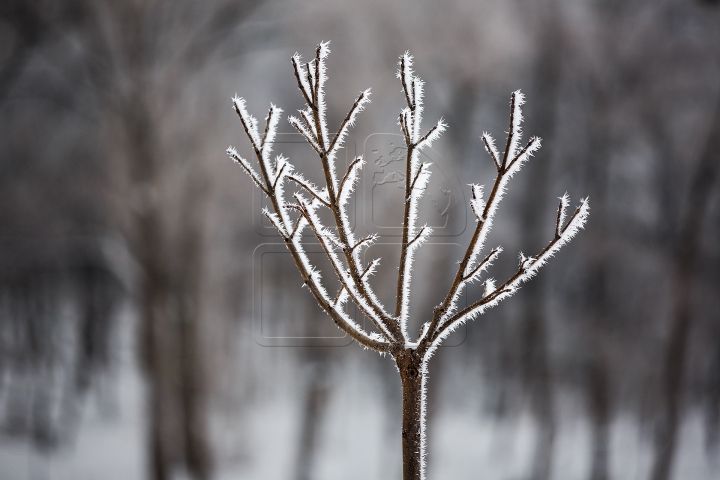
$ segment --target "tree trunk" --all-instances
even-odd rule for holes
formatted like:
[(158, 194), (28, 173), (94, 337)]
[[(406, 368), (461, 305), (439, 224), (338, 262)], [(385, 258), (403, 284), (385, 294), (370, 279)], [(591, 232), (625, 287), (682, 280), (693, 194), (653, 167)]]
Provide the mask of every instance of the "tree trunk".
[(425, 410), (423, 403), (423, 389), (424, 366), (421, 358), (413, 350), (407, 349), (395, 358), (401, 377), (403, 397), (402, 436), (403, 480), (419, 480), (424, 478), (424, 464), (425, 448), (423, 427)]
[(590, 414), (591, 412), (593, 445), (590, 476), (591, 480), (607, 480), (609, 476), (610, 419), (611, 413), (609, 381), (609, 374), (603, 353), (599, 353), (597, 357), (591, 360), (588, 370)]
[(716, 181), (720, 175), (720, 171), (717, 153), (720, 149), (720, 101), (715, 108), (715, 112), (709, 135), (697, 167), (692, 178), (683, 221), (674, 246), (673, 259), (675, 264), (674, 309), (669, 341), (665, 355), (663, 377), (663, 406), (655, 441), (655, 459), (651, 479), (656, 480), (667, 480), (671, 476), (677, 441), (677, 434), (680, 424), (687, 358), (692, 326), (692, 312), (693, 296), (696, 286), (696, 270), (701, 253), (701, 241), (704, 217), (709, 207)]
[(303, 413), (299, 438), (299, 445), (296, 462), (295, 475), (295, 480), (309, 480), (313, 478), (312, 472), (320, 441), (320, 433), (330, 391), (327, 379), (329, 373), (330, 363), (326, 353), (320, 353), (317, 358), (310, 362), (306, 390), (303, 402)]

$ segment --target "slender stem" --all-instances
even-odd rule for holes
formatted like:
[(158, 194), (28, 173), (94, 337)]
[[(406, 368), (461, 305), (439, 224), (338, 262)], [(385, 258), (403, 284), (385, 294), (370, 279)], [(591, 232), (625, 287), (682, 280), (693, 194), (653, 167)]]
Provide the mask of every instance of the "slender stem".
[[(333, 304), (334, 307), (338, 302), (343, 291), (346, 291), (346, 288), (344, 284), (342, 284), (340, 289), (339, 289)], [(373, 265), (372, 261), (371, 263), (370, 263), (366, 266), (361, 275), (361, 279), (362, 277), (363, 279), (370, 270)]]
[[(415, 188), (416, 184), (419, 179), (421, 174), (423, 173), (423, 169), (426, 168), (425, 164), (421, 164), (418, 169), (417, 173), (413, 179), (411, 184), (409, 188), (409, 191), (408, 196), (411, 195)], [(409, 202), (409, 197), (407, 198), (408, 202)]]
[(344, 187), (350, 176), (352, 171), (358, 163), (362, 161), (362, 157), (357, 157), (350, 165), (346, 173), (343, 177), (339, 186), (338, 191), (338, 199), (343, 193), (343, 191)]
[(264, 133), (261, 142), (261, 148), (263, 148), (264, 149), (266, 141), (270, 128), (270, 126), (274, 112), (274, 108), (271, 107), (269, 111), (268, 116), (266, 122)]
[(310, 98), (309, 98), (308, 94), (303, 86), (301, 78), (301, 67), (298, 63), (295, 56), (293, 56), (292, 61), (294, 72), (298, 85), (298, 87), (302, 93), (305, 100), (308, 105), (312, 103)]
[(407, 82), (405, 75), (405, 56), (401, 57), (400, 73), (402, 86), (406, 101), (408, 107), (414, 110), (414, 105), (410, 98), (409, 93)]
[(499, 160), (496, 156), (487, 139), (484, 135), (482, 138), (486, 148), (486, 151), (489, 153), (493, 160), (498, 171), (501, 169), (501, 164), (500, 166)]
[(486, 220), (489, 212), (496, 200), (505, 171), (502, 168), (498, 173), (489, 198), (485, 206), (482, 217), (478, 222), (472, 238), (468, 246), (465, 254), (459, 265), (455, 278), (447, 295), (438, 308), (436, 308), (431, 324), (427, 331), (426, 336), (421, 339), (420, 349), (424, 351), (430, 346), (435, 330), (437, 329), (444, 312), (448, 311), (449, 307), (457, 291), (463, 283), (463, 278), (476, 244), (480, 237), (486, 227)]
[(499, 249), (495, 248), (469, 273), (463, 277), (463, 282), (471, 278), (481, 269), (498, 253)]
[(532, 147), (538, 140), (537, 137), (532, 137), (522, 150), (516, 155), (514, 157), (510, 163), (507, 167), (507, 169), (510, 169), (517, 162), (520, 157), (526, 153), (528, 149)]
[(336, 143), (340, 137), (342, 131), (343, 131), (350, 120), (353, 114), (358, 107), (360, 103), (365, 97), (365, 92), (362, 92), (356, 100), (346, 116), (339, 127), (335, 136), (331, 142), (328, 150), (331, 152), (334, 150)]
[(321, 197), (319, 193), (315, 191), (312, 187), (296, 177), (297, 176), (289, 175), (288, 179), (296, 183), (303, 188), (326, 207), (331, 209), (331, 205), (325, 200)]
[[(324, 136), (320, 118), (321, 112), (318, 104), (320, 59), (319, 48), (316, 52), (316, 70), (315, 74), (316, 80), (313, 91), (312, 101), (309, 105), (313, 112), (313, 119), (320, 149), (319, 155), (328, 191), (328, 198), (331, 211), (338, 229), (338, 234), (343, 245), (349, 245), (348, 234), (345, 230), (340, 213), (340, 206), (338, 202), (338, 194), (335, 190), (335, 183), (330, 166), (329, 153), (325, 148), (327, 140)], [(362, 280), (360, 270), (351, 252), (348, 248), (344, 253), (352, 277), (362, 298), (370, 307), (373, 314), (379, 318), (384, 329), (379, 327), (382, 332), (389, 331), (394, 341), (402, 337), (400, 329), (396, 322), (386, 314), (368, 293)], [(372, 314), (367, 316), (372, 318)]]
[(375, 240), (376, 236), (372, 235), (369, 236), (364, 238), (360, 240), (354, 245), (351, 248), (351, 252), (364, 243), (369, 242)]
[[(320, 232), (320, 226), (316, 225), (312, 220), (306, 209), (301, 205), (303, 209), (303, 214), (307, 220), (316, 237), (320, 243), (324, 251), (334, 270), (337, 277), (340, 281), (343, 288), (345, 288), (355, 304), (362, 310), (364, 310), (358, 298), (349, 288), (340, 270), (343, 267), (331, 253), (333, 249), (327, 242)], [(377, 320), (371, 315), (367, 315), (385, 338), (391, 343), (395, 340), (386, 325), (382, 322)], [(353, 278), (354, 283), (358, 286), (358, 289), (362, 295), (361, 287), (362, 283), (362, 275), (358, 278)], [(367, 303), (366, 295), (363, 296)], [(333, 304), (327, 304), (332, 306)]]
[(562, 199), (558, 207), (556, 221), (555, 234), (556, 238), (560, 236), (562, 227), (561, 223), (565, 208)]
[[(561, 239), (561, 236), (554, 236), (553, 238), (539, 254), (535, 258), (532, 262), (522, 262), (517, 272), (491, 294), (481, 299), (457, 313), (451, 318), (438, 327), (436, 322), (434, 330), (429, 328), (428, 341), (423, 343), (418, 350), (424, 354), (428, 347), (449, 328), (454, 324), (473, 311), (491, 302), (504, 293), (511, 291), (518, 286), (519, 280), (534, 263), (541, 260)], [(580, 207), (575, 212), (562, 233), (576, 220), (580, 212)]]
[[(287, 241), (286, 245), (304, 281), (320, 306), (328, 313), (336, 325), (358, 342), (360, 344), (368, 348), (381, 352), (387, 352), (390, 347), (389, 343), (376, 340), (351, 327), (323, 296), (307, 270), (300, 256), (300, 253), (292, 241)], [(270, 177), (262, 157), (262, 152), (256, 149), (256, 155), (259, 163), (262, 176), (266, 186), (271, 187), (271, 182)], [(274, 211), (280, 216), (281, 214), (281, 207), (276, 196), (273, 191), (269, 197), (272, 203)], [(249, 138), (251, 138), (249, 133), (246, 129)]]
[(405, 201), (403, 219), (403, 231), (401, 245), (401, 250), (396, 291), (396, 300), (395, 317), (400, 317), (405, 294), (403, 286), (405, 282), (405, 275), (409, 237), (409, 229), (412, 189), (413, 184), (411, 179), (412, 177), (411, 167), (413, 151), (413, 145), (410, 143), (406, 143), (407, 149), (406, 164), (405, 187)]
[(278, 181), (280, 181), (283, 173), (288, 163), (284, 163), (277, 174), (272, 186), (272, 190), (274, 191), (276, 189)]
[(420, 145), (422, 148), (422, 144), (436, 131), (439, 126), (440, 125), (436, 124), (418, 141), (414, 144), (416, 145)]
[(514, 120), (516, 100), (516, 95), (514, 92), (511, 96), (510, 123), (508, 133), (506, 146), (502, 161), (501, 167), (506, 168), (511, 145), (515, 134), (514, 129)]

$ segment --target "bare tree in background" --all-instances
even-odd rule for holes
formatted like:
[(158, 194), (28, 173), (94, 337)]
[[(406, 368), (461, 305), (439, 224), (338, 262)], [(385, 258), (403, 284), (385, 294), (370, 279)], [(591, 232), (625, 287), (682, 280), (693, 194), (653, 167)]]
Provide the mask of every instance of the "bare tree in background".
[(700, 241), (704, 230), (703, 223), (720, 171), (720, 102), (718, 100), (704, 147), (701, 151), (699, 161), (692, 175), (690, 188), (683, 215), (678, 231), (673, 235), (672, 248), (672, 257), (674, 264), (672, 321), (664, 359), (662, 383), (663, 400), (655, 442), (655, 458), (651, 480), (669, 480), (674, 459), (681, 417), (685, 375), (692, 325), (694, 300), (698, 283), (696, 279), (698, 258), (701, 251)]
[[(499, 246), (481, 259), (480, 255), (508, 181), (540, 146), (540, 139), (533, 136), (524, 147), (520, 146), (523, 95), (518, 91), (511, 98), (510, 123), (505, 151), (501, 155), (489, 134), (482, 134), (485, 146), (497, 169), (497, 175), (488, 199), (484, 201), (482, 185), (472, 185), (471, 205), (477, 220), (475, 230), (446, 297), (434, 310), (415, 341), (408, 335), (409, 306), (412, 266), (416, 250), (432, 233), (430, 228), (417, 226), (418, 203), (429, 177), (429, 164), (419, 162), (419, 153), (439, 136), (445, 128), (442, 119), (424, 135), (420, 129), (423, 110), (423, 82), (412, 72), (412, 57), (407, 53), (400, 58), (398, 73), (407, 105), (400, 113), (399, 122), (405, 140), (406, 160), (403, 229), (394, 314), (379, 302), (369, 281), (380, 260), (376, 258), (364, 266), (359, 253), (379, 238), (374, 234), (358, 240), (350, 228), (347, 205), (363, 164), (362, 157), (356, 158), (341, 177), (336, 170), (336, 155), (357, 115), (369, 101), (369, 91), (362, 91), (333, 137), (328, 133), (324, 92), (326, 61), (329, 50), (326, 43), (320, 43), (313, 60), (304, 65), (297, 53), (292, 59), (296, 81), (306, 103), (299, 117), (289, 116), (289, 121), (304, 137), (320, 157), (326, 185), (321, 189), (309, 182), (281, 155), (272, 160), (271, 155), (281, 110), (272, 105), (263, 131), (259, 130), (257, 120), (247, 112), (245, 100), (236, 96), (232, 101), (258, 162), (260, 173), (232, 147), (227, 151), (271, 201), (272, 209), (262, 211), (282, 237), (308, 289), (336, 325), (362, 346), (393, 357), (400, 374), (403, 393), (402, 444), (404, 480), (425, 478), (425, 394), (429, 360), (442, 341), (455, 329), (515, 293), (522, 283), (528, 280), (568, 241), (583, 227), (589, 211), (587, 200), (583, 200), (566, 225), (567, 195), (563, 196), (557, 213), (554, 237), (536, 257), (527, 257), (521, 253), (517, 272), (499, 286), (491, 279), (484, 280), (484, 296), (462, 309), (458, 309), (458, 299), (467, 285), (478, 280), (503, 250)], [(333, 298), (324, 287), (319, 269), (311, 264), (304, 250), (302, 235), (307, 227), (321, 245), (341, 286)], [(344, 307), (351, 300), (371, 322), (376, 331), (367, 331), (348, 314)], [(286, 203), (284, 192), (287, 181), (297, 185), (303, 190), (293, 195), (294, 202)], [(325, 226), (322, 209), (328, 209), (335, 230)]]
[[(208, 479), (212, 470), (211, 449), (207, 435), (206, 395), (208, 387), (200, 324), (205, 249), (205, 207), (209, 189), (207, 174), (192, 161), (193, 150), (186, 147), (182, 156), (163, 139), (169, 111), (175, 106), (189, 77), (205, 65), (215, 51), (228, 46), (237, 27), (252, 11), (258, 2), (221, 0), (214, 2), (136, 0), (125, 2), (78, 0), (55, 1), (33, 0), (3, 2), (0, 15), (17, 30), (0, 71), (0, 100), (5, 98), (41, 45), (52, 52), (47, 57), (53, 73), (71, 85), (67, 97), (78, 101), (71, 107), (95, 117), (97, 156), (113, 164), (120, 189), (105, 216), (108, 230), (120, 231), (140, 269), (133, 285), (138, 298), (140, 348), (143, 368), (149, 387), (148, 440), (151, 478), (158, 480), (170, 479), (175, 469), (183, 469), (194, 479)], [(80, 285), (86, 285), (87, 321), (80, 336), (89, 342), (80, 352), (81, 360), (97, 356), (105, 343), (101, 322), (89, 320), (93, 315), (99, 318), (104, 306), (96, 305), (102, 283), (92, 269), (82, 269)], [(89, 182), (96, 195), (106, 184)], [(66, 46), (61, 56), (52, 51), (54, 45)], [(40, 282), (42, 276), (30, 272), (29, 278)], [(77, 177), (65, 185), (79, 184)]]
[(111, 373), (113, 339), (117, 308), (123, 292), (120, 280), (102, 249), (102, 233), (107, 227), (108, 202), (96, 186), (104, 185), (106, 170), (93, 163), (96, 153), (92, 140), (78, 134), (82, 120), (70, 117), (67, 112), (82, 103), (82, 93), (49, 82), (41, 92), (33, 92), (31, 67), (41, 49), (58, 37), (58, 31), (50, 26), (65, 23), (69, 16), (66, 6), (50, 6), (42, 0), (20, 1), (9, 0), (0, 4), (0, 33), (3, 39), (0, 58), (0, 108), (2, 165), (0, 177), (0, 309), (0, 434), (29, 439), (30, 444), (46, 455), (75, 438), (86, 395), (97, 379)]
[[(539, 425), (530, 480), (549, 480), (551, 472), (557, 420), (555, 410), (555, 389), (550, 352), (550, 327), (547, 315), (548, 277), (540, 275), (535, 281), (528, 284), (522, 295), (523, 318), (521, 360), (522, 378), (527, 390), (532, 410)], [(566, 29), (557, 0), (550, 0), (538, 3), (538, 14), (534, 16), (538, 49), (533, 67), (534, 81), (533, 88), (538, 99), (529, 122), (537, 129), (542, 129), (543, 138), (556, 139), (557, 107), (560, 96), (562, 68), (567, 39)], [(523, 239), (528, 249), (543, 242), (543, 216), (548, 210), (548, 204), (544, 201), (551, 193), (551, 163), (547, 160), (532, 163), (529, 167), (529, 173), (524, 192), (525, 196), (523, 208), (520, 213), (523, 229)]]
[[(181, 164), (162, 139), (163, 116), (182, 87), (179, 76), (198, 71), (234, 29), (252, 10), (254, 2), (217, 2), (208, 10), (193, 2), (104, 2), (88, 5), (88, 22), (82, 31), (91, 52), (103, 59), (105, 64), (89, 70), (93, 87), (115, 114), (119, 136), (114, 138), (126, 156), (131, 210), (123, 229), (131, 251), (141, 267), (139, 285), (140, 339), (142, 362), (150, 387), (149, 418), (150, 476), (156, 480), (170, 479), (175, 468), (183, 468), (196, 480), (208, 479), (212, 470), (212, 454), (207, 435), (206, 396), (208, 386), (201, 337), (202, 284), (204, 256), (204, 211), (208, 190), (208, 181), (203, 171), (194, 164)], [(182, 201), (177, 202), (167, 182), (171, 179), (184, 183)], [(168, 227), (178, 207), (183, 224), (176, 228)], [(188, 32), (181, 26), (194, 16), (196, 26)], [(182, 32), (184, 41), (172, 35)]]

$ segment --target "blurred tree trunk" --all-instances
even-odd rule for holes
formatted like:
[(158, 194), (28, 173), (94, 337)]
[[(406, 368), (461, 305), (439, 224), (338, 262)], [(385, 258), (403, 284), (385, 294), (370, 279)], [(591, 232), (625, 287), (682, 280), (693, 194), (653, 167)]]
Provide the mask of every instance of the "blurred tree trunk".
[[(162, 203), (159, 171), (161, 163), (155, 124), (145, 98), (138, 91), (127, 105), (122, 119), (128, 135), (128, 151), (131, 164), (133, 190), (139, 201), (131, 227), (131, 247), (142, 268), (143, 277), (140, 284), (141, 309), (140, 328), (143, 362), (150, 389), (149, 441), (152, 477), (156, 480), (169, 480), (173, 466), (183, 466), (197, 480), (209, 479), (211, 462), (209, 441), (206, 437), (205, 418), (203, 406), (205, 394), (203, 378), (204, 356), (201, 347), (199, 330), (203, 255), (203, 209), (206, 187), (202, 173), (192, 172), (180, 203), (183, 225), (174, 236), (164, 228), (168, 223)], [(138, 90), (144, 86), (140, 77), (136, 79)]]
[[(221, 0), (201, 9), (202, 17), (195, 2), (151, 1), (87, 4), (88, 21), (81, 25), (89, 50), (97, 56), (86, 61), (102, 104), (115, 110), (122, 138), (121, 142), (129, 173), (128, 205), (132, 211), (124, 232), (141, 270), (139, 281), (139, 339), (143, 367), (149, 386), (149, 416), (148, 420), (149, 474), (153, 480), (169, 480), (176, 468), (184, 469), (194, 480), (207, 480), (212, 472), (212, 451), (207, 432), (206, 400), (208, 385), (201, 326), (203, 266), (206, 253), (204, 216), (209, 184), (201, 169), (188, 163), (190, 154), (181, 159), (163, 141), (163, 117), (191, 77), (228, 38), (234, 27), (251, 14), (256, 1), (227, 2)], [(169, 178), (185, 183), (183, 189), (170, 184)], [(176, 42), (178, 34), (183, 36), (183, 42)]]
[[(607, 261), (607, 230), (604, 224), (606, 220), (604, 188), (607, 174), (607, 158), (602, 158), (596, 154), (589, 163), (593, 164), (590, 184), (596, 184), (590, 190), (590, 197), (595, 199), (593, 204), (594, 218), (587, 227), (591, 251), (588, 266), (585, 289), (588, 317), (588, 351), (586, 375), (588, 400), (593, 432), (593, 436), (591, 480), (606, 480), (608, 476), (608, 464), (610, 405), (609, 378), (608, 365), (604, 350), (604, 336), (608, 314), (607, 284), (609, 275)], [(598, 152), (608, 152), (600, 145), (594, 144)]]
[(610, 335), (613, 316), (617, 314), (610, 296), (610, 285), (613, 280), (610, 260), (613, 254), (611, 244), (616, 228), (611, 217), (613, 200), (609, 195), (610, 166), (618, 143), (614, 137), (617, 106), (630, 97), (633, 88), (638, 86), (637, 63), (623, 58), (623, 40), (624, 26), (641, 5), (635, 1), (603, 0), (595, 3), (599, 34), (595, 53), (601, 62), (598, 66), (586, 60), (577, 67), (590, 73), (584, 84), (587, 89), (588, 109), (587, 157), (585, 175), (586, 190), (593, 206), (593, 217), (586, 226), (588, 247), (583, 297), (586, 317), (585, 386), (592, 428), (592, 454), (590, 480), (608, 480), (609, 474), (610, 425), (612, 418), (613, 400), (612, 381), (608, 349), (612, 342)]
[(206, 366), (206, 355), (203, 349), (202, 322), (202, 284), (204, 260), (206, 250), (204, 242), (205, 232), (205, 208), (209, 186), (202, 172), (196, 171), (191, 174), (184, 199), (183, 212), (184, 223), (181, 244), (181, 253), (176, 270), (178, 314), (180, 326), (180, 347), (179, 351), (182, 376), (182, 398), (184, 449), (186, 467), (194, 478), (201, 480), (209, 478), (212, 470), (212, 452), (207, 432), (206, 397), (207, 393)]
[(608, 476), (609, 431), (611, 400), (608, 364), (605, 351), (605, 336), (609, 314), (608, 289), (609, 274), (608, 253), (609, 245), (607, 188), (611, 149), (609, 147), (611, 139), (610, 107), (611, 99), (607, 87), (600, 85), (601, 79), (593, 78), (589, 81), (591, 105), (591, 122), (588, 141), (588, 157), (586, 175), (586, 190), (593, 201), (593, 218), (586, 227), (589, 247), (585, 289), (584, 293), (588, 319), (586, 373), (588, 404), (592, 426), (592, 445), (591, 480), (606, 480)]
[(664, 357), (662, 384), (662, 407), (655, 439), (655, 458), (651, 479), (656, 480), (666, 480), (670, 478), (677, 444), (678, 429), (681, 422), (682, 402), (687, 353), (692, 326), (692, 309), (695, 290), (697, 286), (696, 275), (697, 262), (700, 255), (703, 220), (709, 204), (718, 175), (720, 164), (720, 101), (715, 108), (714, 116), (705, 146), (701, 153), (698, 165), (693, 173), (682, 222), (672, 253), (675, 272), (673, 287), (674, 304), (669, 337)]
[[(157, 147), (155, 129), (146, 101), (139, 92), (125, 106), (121, 121), (127, 133), (127, 146), (131, 172), (132, 194), (137, 197), (136, 211), (131, 224), (130, 247), (142, 270), (139, 287), (140, 305), (139, 327), (142, 362), (149, 387), (149, 416), (150, 479), (159, 480), (169, 480), (173, 464), (177, 461), (177, 442), (180, 433), (173, 428), (180, 416), (174, 390), (181, 380), (177, 371), (178, 333), (179, 319), (173, 319), (173, 281), (170, 263), (172, 253), (168, 251), (168, 233), (163, 228), (163, 217), (157, 189), (159, 162), (154, 151)], [(135, 88), (141, 91), (140, 78), (135, 77)]]
[[(525, 251), (536, 251), (546, 241), (547, 233), (544, 228), (550, 211), (545, 202), (539, 200), (551, 197), (550, 170), (554, 149), (557, 103), (558, 105), (565, 40), (562, 18), (554, 0), (542, 2), (538, 7), (541, 11), (535, 19), (538, 50), (533, 68), (534, 80), (533, 110), (529, 113), (530, 129), (545, 140), (544, 144), (545, 150), (542, 156), (528, 165), (529, 175), (525, 188), (525, 198), (521, 218)], [(548, 321), (546, 317), (547, 271), (523, 287), (522, 298), (523, 333), (521, 350), (522, 354), (521, 363), (523, 382), (530, 397), (531, 408), (539, 427), (530, 478), (534, 480), (548, 480), (551, 473), (556, 423), (552, 367), (548, 347)]]
[(308, 361), (305, 387), (304, 391), (300, 433), (298, 437), (298, 448), (296, 456), (294, 478), (298, 480), (310, 480), (314, 478), (312, 474), (320, 443), (322, 426), (331, 390), (328, 378), (331, 360), (325, 351), (325, 347), (310, 347), (307, 353)]

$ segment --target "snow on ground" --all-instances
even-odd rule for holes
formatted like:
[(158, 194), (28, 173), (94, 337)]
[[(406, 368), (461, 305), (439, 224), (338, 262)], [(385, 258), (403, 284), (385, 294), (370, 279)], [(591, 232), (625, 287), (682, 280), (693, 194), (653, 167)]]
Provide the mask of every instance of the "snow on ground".
[[(114, 415), (103, 414), (97, 391), (87, 398), (78, 436), (74, 445), (48, 455), (35, 452), (28, 444), (4, 438), (0, 440), (0, 480), (116, 480), (143, 479), (145, 470), (144, 409), (144, 386), (136, 361), (131, 322), (125, 319), (119, 367), (112, 382), (116, 407)], [(275, 357), (261, 378), (262, 390), (243, 406), (237, 421), (216, 421), (214, 438), (218, 446), (216, 480), (291, 480), (300, 420), (300, 376), (291, 352), (245, 344), (246, 348), (259, 348), (258, 356)], [(388, 414), (379, 379), (371, 373), (362, 353), (348, 350), (333, 375), (333, 386), (320, 429), (320, 454), (315, 463), (315, 480), (386, 480), (399, 477), (399, 439), (389, 435), (385, 422)], [(431, 423), (429, 476), (431, 480), (483, 478), (489, 480), (510, 480), (527, 478), (530, 470), (537, 426), (529, 411), (499, 419), (481, 412), (476, 395), (468, 395), (459, 401), (449, 401), (447, 391), (436, 407), (437, 414)], [(590, 465), (590, 427), (578, 395), (564, 392), (557, 395), (558, 428), (553, 463), (553, 478), (557, 480), (587, 479)], [(638, 421), (630, 415), (620, 414), (614, 418), (611, 429), (610, 474), (613, 480), (643, 480), (648, 478), (652, 462), (651, 437), (642, 433)], [(705, 454), (703, 414), (690, 411), (683, 424), (673, 479), (708, 480), (720, 478), (720, 459)], [(188, 478), (178, 471), (175, 480)]]

